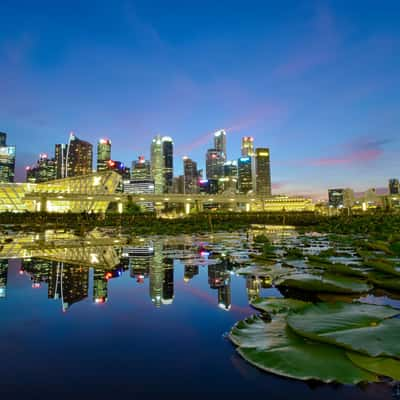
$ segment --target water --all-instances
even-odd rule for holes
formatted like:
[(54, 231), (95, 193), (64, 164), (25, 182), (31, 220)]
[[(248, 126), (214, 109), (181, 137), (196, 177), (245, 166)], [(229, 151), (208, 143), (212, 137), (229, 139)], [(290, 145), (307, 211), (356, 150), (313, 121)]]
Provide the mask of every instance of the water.
[[(175, 239), (154, 238), (155, 255), (149, 256), (137, 256), (130, 259), (120, 258), (121, 247), (100, 246), (67, 249), (58, 244), (33, 246), (29, 238), (13, 255), (35, 256), (1, 261), (0, 266), (0, 393), (6, 398), (48, 399), (76, 397), (99, 398), (124, 398), (133, 394), (141, 398), (164, 398), (185, 396), (215, 398), (227, 395), (233, 398), (256, 394), (271, 399), (377, 399), (392, 398), (393, 390), (388, 384), (348, 386), (298, 382), (262, 372), (240, 358), (226, 335), (235, 322), (255, 312), (248, 306), (249, 296), (259, 289), (262, 295), (280, 295), (275, 288), (261, 288), (245, 277), (235, 275), (235, 268), (214, 261), (207, 248), (203, 248), (204, 237), (195, 238), (187, 237), (183, 240)], [(224, 242), (229, 249), (235, 239), (225, 236)], [(221, 238), (214, 238), (214, 247), (220, 246)]]

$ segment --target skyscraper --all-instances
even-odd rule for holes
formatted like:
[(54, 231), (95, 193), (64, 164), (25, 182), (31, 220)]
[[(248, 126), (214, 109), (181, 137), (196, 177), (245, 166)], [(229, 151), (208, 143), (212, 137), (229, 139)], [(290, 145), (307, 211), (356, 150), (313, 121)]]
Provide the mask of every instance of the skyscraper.
[(254, 138), (250, 136), (246, 136), (242, 138), (242, 142), (241, 153), (242, 157), (245, 157), (250, 156), (250, 157), (254, 156)]
[(237, 161), (226, 161), (223, 167), (223, 172), (224, 176), (219, 179), (219, 187), (222, 192), (228, 192), (232, 194), (235, 194), (237, 190), (238, 174), (238, 166)]
[(266, 196), (271, 196), (271, 184), (270, 161), (270, 152), (268, 148), (256, 148), (255, 153), (255, 175), (256, 191), (257, 195)]
[(343, 187), (338, 189), (329, 189), (328, 192), (328, 203), (330, 207), (336, 208), (340, 208), (344, 207), (344, 191)]
[(400, 194), (400, 184), (398, 179), (389, 179), (389, 194), (392, 195), (396, 195)]
[(184, 181), (184, 192), (185, 194), (196, 193), (198, 192), (198, 176), (197, 163), (188, 157), (184, 156), (183, 159)]
[(0, 260), (0, 299), (6, 297), (7, 290), (7, 286), (8, 266), (8, 260)]
[(238, 187), (239, 193), (245, 194), (253, 189), (252, 176), (252, 158), (248, 156), (246, 157), (242, 157), (238, 159)]
[(98, 172), (105, 171), (109, 168), (107, 164), (111, 159), (111, 141), (108, 139), (101, 139), (98, 141), (97, 148), (97, 170)]
[(224, 160), (225, 161), (227, 157), (226, 140), (226, 134), (225, 130), (220, 130), (214, 133), (214, 148), (218, 151), (222, 153), (221, 156)]
[(26, 167), (26, 181), (30, 183), (36, 183), (45, 182), (56, 179), (56, 162), (54, 158), (49, 158), (47, 154), (43, 153), (44, 154), (40, 154), (39, 159), (34, 167)]
[(163, 166), (163, 170), (164, 182), (163, 191), (166, 193), (170, 192), (172, 188), (173, 178), (173, 141), (171, 137), (165, 136), (162, 139)]
[(144, 156), (139, 156), (138, 160), (132, 161), (131, 178), (133, 180), (142, 180), (151, 179), (151, 172), (150, 163), (147, 159), (146, 161)]
[(155, 187), (155, 193), (160, 194), (164, 192), (164, 173), (163, 169), (164, 165), (163, 158), (163, 144), (161, 136), (157, 135), (152, 141), (151, 146), (151, 172)]
[(79, 176), (89, 174), (93, 172), (92, 168), (93, 160), (93, 146), (89, 142), (81, 140), (75, 135), (71, 133), (68, 147), (67, 151), (66, 164), (67, 165), (66, 176), (67, 177)]
[(15, 146), (7, 145), (7, 134), (3, 132), (0, 132), (0, 183), (7, 183), (14, 182), (15, 170), (15, 162), (16, 148)]
[(222, 156), (222, 152), (218, 150), (214, 149), (208, 149), (206, 155), (206, 173), (207, 179), (218, 179), (223, 176), (223, 171), (225, 160)]
[(66, 161), (67, 157), (68, 145), (66, 144), (56, 144), (55, 147), (55, 151), (56, 173), (56, 178), (58, 179), (65, 178), (66, 174)]

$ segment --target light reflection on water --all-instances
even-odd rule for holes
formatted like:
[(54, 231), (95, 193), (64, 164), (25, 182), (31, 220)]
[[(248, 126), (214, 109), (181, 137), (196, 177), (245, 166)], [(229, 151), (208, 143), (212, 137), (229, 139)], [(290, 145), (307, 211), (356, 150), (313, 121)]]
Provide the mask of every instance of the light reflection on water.
[[(363, 388), (302, 383), (264, 373), (249, 365), (239, 357), (225, 335), (236, 321), (254, 313), (247, 303), (251, 298), (259, 296), (279, 296), (280, 292), (256, 276), (239, 276), (235, 273), (239, 267), (220, 259), (221, 252), (240, 252), (249, 237), (245, 234), (216, 234), (211, 239), (205, 236), (170, 238), (155, 237), (150, 239), (155, 253), (123, 257), (126, 251), (121, 243), (103, 244), (101, 235), (93, 235), (80, 244), (75, 238), (50, 235), (43, 240), (23, 237), (1, 249), (13, 255), (12, 259), (0, 260), (0, 353), (6, 362), (0, 363), (0, 393), (11, 395), (26, 393), (31, 395), (33, 390), (39, 390), (41, 399), (75, 390), (101, 398), (108, 393), (137, 394), (148, 396), (181, 392), (192, 394), (206, 393), (212, 398), (219, 393), (262, 393), (273, 399), (294, 397), (298, 399), (340, 398), (345, 399), (375, 399), (390, 398), (391, 389), (386, 385), (369, 385)], [(128, 245), (135, 248), (148, 246), (149, 239)]]

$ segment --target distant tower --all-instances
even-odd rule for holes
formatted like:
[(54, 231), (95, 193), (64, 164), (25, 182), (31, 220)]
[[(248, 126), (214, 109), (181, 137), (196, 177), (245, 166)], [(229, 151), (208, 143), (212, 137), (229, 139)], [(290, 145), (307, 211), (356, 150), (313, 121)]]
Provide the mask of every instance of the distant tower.
[(72, 133), (71, 133), (67, 151), (66, 164), (67, 167), (66, 172), (66, 177), (79, 176), (89, 174), (93, 172), (92, 168), (93, 160), (93, 146), (89, 142), (81, 140), (76, 136)]
[(239, 193), (245, 194), (253, 189), (252, 178), (252, 158), (248, 156), (249, 157), (242, 157), (238, 159), (238, 187)]
[(226, 131), (224, 130), (220, 130), (214, 133), (214, 149), (222, 153), (221, 155), (224, 160), (225, 161), (227, 157), (226, 140)]
[(257, 148), (255, 151), (255, 172), (256, 194), (263, 196), (271, 196), (271, 183), (270, 160), (270, 152), (268, 148)]
[(198, 192), (198, 176), (197, 163), (188, 157), (184, 156), (183, 159), (184, 181), (184, 192), (185, 194), (196, 193)]
[(242, 142), (241, 153), (242, 157), (250, 156), (250, 157), (254, 156), (254, 138), (250, 136), (246, 136), (242, 138)]
[(38, 183), (50, 181), (56, 179), (56, 162), (54, 158), (49, 158), (47, 154), (43, 153), (44, 154), (40, 154), (39, 158), (35, 166), (26, 168), (26, 181), (30, 183)]
[(7, 183), (14, 182), (15, 170), (15, 166), (16, 146), (6, 145), (7, 139), (7, 134), (3, 132), (0, 132), (0, 183)]
[(55, 152), (56, 174), (56, 178), (59, 179), (65, 178), (66, 174), (66, 160), (68, 148), (68, 144), (56, 144), (55, 147)]
[(222, 155), (223, 153), (216, 149), (208, 149), (206, 155), (206, 173), (207, 179), (218, 179), (223, 176), (223, 171), (225, 159)]
[(131, 179), (136, 180), (142, 180), (151, 179), (151, 172), (150, 163), (147, 159), (146, 161), (144, 156), (139, 156), (138, 160), (136, 160), (132, 162), (131, 175)]
[(167, 136), (163, 136), (161, 140), (162, 140), (163, 165), (163, 172), (164, 180), (163, 191), (166, 193), (172, 191), (173, 175), (173, 139)]
[(399, 180), (397, 179), (389, 179), (389, 194), (392, 195), (396, 195), (400, 194), (400, 187)]
[(97, 171), (99, 172), (106, 171), (108, 168), (108, 163), (111, 159), (111, 141), (107, 139), (101, 139), (98, 141), (97, 148)]
[(151, 173), (154, 180), (155, 188), (155, 193), (160, 194), (164, 192), (164, 173), (163, 166), (164, 168), (163, 155), (163, 144), (161, 136), (157, 135), (152, 141), (151, 146)]

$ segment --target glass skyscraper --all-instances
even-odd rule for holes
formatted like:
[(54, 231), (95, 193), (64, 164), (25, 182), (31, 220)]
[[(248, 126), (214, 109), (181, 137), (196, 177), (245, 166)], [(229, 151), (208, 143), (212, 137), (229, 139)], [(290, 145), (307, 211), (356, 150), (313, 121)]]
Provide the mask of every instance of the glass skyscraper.
[(100, 139), (97, 145), (97, 170), (98, 172), (105, 171), (108, 169), (108, 163), (111, 159), (111, 141), (108, 139)]
[(0, 183), (7, 183), (14, 182), (15, 170), (15, 164), (16, 148), (15, 146), (7, 145), (7, 134), (3, 132), (0, 132)]
[(92, 167), (93, 161), (93, 146), (89, 142), (81, 140), (77, 136), (72, 133), (70, 139), (67, 151), (66, 163), (67, 167), (66, 173), (66, 177), (70, 177), (91, 174), (93, 171)]
[(173, 180), (173, 139), (165, 135), (162, 139), (163, 166), (163, 170), (164, 182), (163, 191), (166, 193), (171, 192), (172, 188)]
[(253, 189), (252, 178), (252, 157), (242, 157), (238, 159), (238, 187), (239, 193), (245, 194), (249, 192), (249, 191)]
[(270, 152), (268, 148), (256, 148), (255, 153), (255, 175), (256, 191), (257, 195), (266, 196), (271, 196), (271, 183), (270, 160)]
[(151, 146), (151, 172), (155, 187), (155, 193), (160, 194), (164, 192), (164, 188), (163, 159), (163, 144), (161, 136), (157, 135), (152, 141)]

